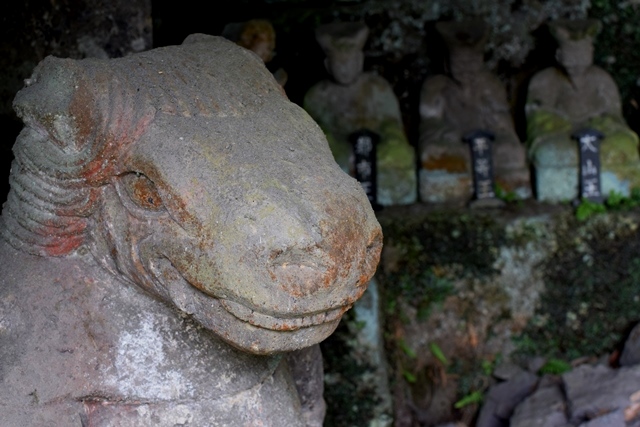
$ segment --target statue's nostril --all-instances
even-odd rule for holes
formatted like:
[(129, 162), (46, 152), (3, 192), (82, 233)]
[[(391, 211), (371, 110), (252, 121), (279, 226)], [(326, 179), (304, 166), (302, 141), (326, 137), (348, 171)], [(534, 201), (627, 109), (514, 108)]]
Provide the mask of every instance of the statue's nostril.
[(331, 286), (335, 280), (335, 269), (331, 266), (327, 256), (323, 251), (316, 247), (301, 249), (290, 249), (283, 251), (273, 251), (271, 257), (269, 268), (270, 271), (283, 290), (292, 295), (298, 297), (302, 297), (310, 295), (321, 289)]

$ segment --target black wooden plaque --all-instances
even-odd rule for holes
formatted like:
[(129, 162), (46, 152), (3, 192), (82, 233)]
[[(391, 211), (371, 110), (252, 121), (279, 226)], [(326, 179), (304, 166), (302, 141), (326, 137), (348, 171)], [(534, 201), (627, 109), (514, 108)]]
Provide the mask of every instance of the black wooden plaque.
[(380, 140), (380, 136), (376, 133), (367, 129), (362, 129), (349, 135), (349, 140), (353, 146), (355, 178), (359, 181), (374, 209), (380, 209), (377, 200), (377, 175), (376, 146)]
[(604, 136), (602, 133), (594, 129), (588, 128), (575, 132), (572, 136), (578, 143), (580, 162), (580, 198), (595, 202), (602, 202), (604, 198), (601, 191), (600, 143)]
[(482, 130), (478, 130), (467, 133), (463, 137), (463, 141), (469, 144), (471, 153), (474, 194), (474, 200), (492, 199), (496, 197), (494, 189), (495, 185), (492, 158), (492, 142), (495, 138), (492, 132)]

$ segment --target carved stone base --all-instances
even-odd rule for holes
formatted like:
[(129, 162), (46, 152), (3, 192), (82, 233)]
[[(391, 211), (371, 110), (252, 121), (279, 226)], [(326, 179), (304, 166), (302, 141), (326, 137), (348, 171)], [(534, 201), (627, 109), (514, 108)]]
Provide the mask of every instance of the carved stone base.
[[(473, 196), (473, 182), (471, 173), (459, 173), (449, 172), (442, 170), (433, 170), (421, 169), (419, 172), (419, 189), (420, 201), (428, 203), (459, 202), (464, 203), (470, 200)], [(518, 198), (523, 199), (530, 198), (532, 194), (531, 190), (529, 169), (524, 168), (508, 170), (497, 170), (495, 180), (502, 190), (507, 193), (514, 193)]]
[[(577, 166), (557, 167), (537, 167), (535, 170), (535, 178), (536, 198), (541, 201), (552, 202), (560, 202), (573, 200), (578, 198), (579, 180), (579, 171)], [(602, 193), (605, 198), (612, 192), (616, 192), (626, 197), (630, 196), (632, 188), (637, 187), (640, 182), (640, 164), (630, 164), (626, 165), (618, 165), (614, 170), (608, 170), (603, 167), (601, 178)]]
[(465, 202), (469, 200), (473, 193), (473, 181), (470, 173), (454, 173), (441, 170), (431, 170), (421, 169), (419, 172), (419, 188), (420, 198), (422, 202), (432, 203), (453, 202)]

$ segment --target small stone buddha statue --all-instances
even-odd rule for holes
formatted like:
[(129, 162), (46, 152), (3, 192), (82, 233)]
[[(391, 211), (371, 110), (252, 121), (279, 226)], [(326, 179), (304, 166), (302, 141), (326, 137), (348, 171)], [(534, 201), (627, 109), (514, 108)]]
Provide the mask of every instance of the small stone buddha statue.
[(535, 169), (535, 183), (537, 199), (554, 202), (576, 199), (578, 195), (580, 158), (578, 144), (571, 136), (578, 131), (591, 128), (604, 136), (600, 144), (600, 178), (602, 193), (605, 198), (612, 190), (628, 196), (632, 188), (640, 186), (640, 158), (638, 152), (638, 137), (627, 125), (622, 115), (620, 95), (616, 84), (610, 75), (601, 68), (593, 64), (593, 40), (601, 28), (600, 22), (592, 19), (582, 20), (560, 20), (549, 23), (549, 30), (558, 43), (556, 55), (558, 65), (543, 70), (534, 75), (529, 84), (526, 106), (528, 154)]
[[(257, 54), (270, 69), (273, 68), (270, 64), (275, 55), (276, 39), (276, 34), (272, 24), (268, 20), (260, 19), (254, 19), (244, 22), (227, 24), (223, 30), (222, 36), (245, 48), (250, 50)], [(278, 82), (283, 88), (288, 78), (288, 74), (281, 67), (271, 71)]]
[(316, 121), (326, 134), (331, 150), (338, 165), (346, 172), (355, 175), (354, 155), (350, 137), (355, 132), (366, 130), (375, 134), (380, 138), (376, 148), (377, 188), (377, 203), (384, 206), (414, 203), (417, 197), (417, 183), (414, 148), (409, 144), (404, 130), (398, 101), (390, 84), (383, 77), (371, 72), (363, 72), (364, 58), (363, 48), (367, 39), (369, 30), (365, 23), (347, 22), (338, 22), (319, 27), (316, 31), (316, 39), (326, 55), (325, 66), (331, 78), (318, 82), (307, 91), (304, 100), (304, 108)]
[(492, 156), (494, 182), (506, 192), (512, 192), (521, 198), (531, 197), (530, 181), (524, 145), (520, 142), (515, 131), (505, 89), (500, 80), (484, 66), (484, 47), (489, 33), (486, 25), (480, 19), (460, 22), (438, 22), (436, 28), (446, 44), (448, 52), (448, 73), (427, 78), (423, 84), (420, 97), (420, 134), (419, 138), (420, 172), (420, 197), (423, 202), (456, 202), (469, 200), (473, 192), (471, 155), (469, 145), (463, 142), (464, 137), (475, 131), (482, 131), (493, 135)]

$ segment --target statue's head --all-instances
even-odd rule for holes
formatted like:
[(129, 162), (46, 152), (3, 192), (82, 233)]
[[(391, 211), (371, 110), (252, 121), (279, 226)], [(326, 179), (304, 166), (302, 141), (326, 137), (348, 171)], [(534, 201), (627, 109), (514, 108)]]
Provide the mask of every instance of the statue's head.
[(318, 27), (316, 30), (316, 39), (326, 55), (325, 62), (325, 66), (327, 70), (337, 83), (344, 85), (348, 85), (354, 82), (363, 72), (364, 60), (363, 48), (366, 42), (369, 32), (368, 28), (364, 23), (356, 22), (337, 22)]
[(570, 77), (576, 77), (581, 75), (588, 70), (593, 63), (593, 56), (594, 52), (593, 41), (594, 37), (598, 34), (601, 28), (600, 21), (593, 19), (586, 19), (582, 20), (560, 20), (554, 21), (549, 24), (550, 31), (558, 43), (558, 47), (556, 51), (556, 59)]
[(489, 31), (487, 25), (481, 20), (469, 20), (465, 21), (445, 21), (436, 23), (436, 29), (442, 37), (447, 47), (448, 53), (448, 63), (449, 71), (452, 77), (461, 83), (469, 83), (474, 81), (478, 75), (484, 68), (484, 48), (489, 35)]
[(254, 52), (266, 63), (270, 62), (273, 58), (275, 54), (274, 52), (276, 44), (276, 35), (275, 30), (270, 21), (262, 19), (254, 19), (244, 22), (227, 24), (223, 30), (222, 35), (227, 38), (235, 42), (239, 45)]
[(97, 261), (116, 275), (190, 315), (227, 342), (246, 351), (264, 354), (306, 347), (325, 339), (335, 328), (342, 314), (361, 296), (376, 267), (381, 247), (381, 231), (361, 186), (337, 167), (322, 131), (303, 110), (289, 101), (257, 56), (221, 38), (193, 34), (182, 45), (162, 48), (120, 59), (98, 60), (44, 59), (13, 103), (25, 126), (14, 146), (15, 159), (10, 177), (11, 190), (2, 213), (2, 236), (14, 247), (36, 255), (62, 257), (90, 251)]

